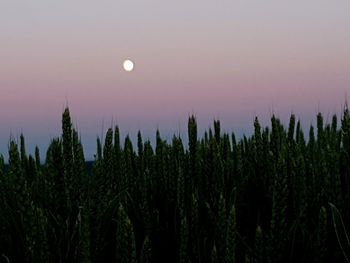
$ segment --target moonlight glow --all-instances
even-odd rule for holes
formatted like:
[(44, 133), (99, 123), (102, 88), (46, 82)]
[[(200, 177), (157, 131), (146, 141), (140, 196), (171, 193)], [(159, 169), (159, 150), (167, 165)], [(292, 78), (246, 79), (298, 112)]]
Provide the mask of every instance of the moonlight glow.
[(130, 60), (125, 60), (123, 63), (123, 67), (125, 71), (129, 72), (133, 70), (134, 66), (134, 63)]

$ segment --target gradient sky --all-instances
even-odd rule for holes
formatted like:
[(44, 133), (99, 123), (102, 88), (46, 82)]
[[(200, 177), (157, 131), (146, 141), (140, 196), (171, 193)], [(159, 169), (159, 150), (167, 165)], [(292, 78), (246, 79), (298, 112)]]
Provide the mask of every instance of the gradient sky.
[[(320, 110), (326, 117), (339, 112), (350, 90), (350, 0), (295, 0), (291, 1), (271, 0), (189, 1), (181, 0), (166, 1), (138, 0), (113, 1), (65, 0), (58, 1), (40, 0), (0, 0), (0, 152), (6, 153), (10, 134), (15, 137), (24, 132), (30, 153), (37, 144), (45, 152), (51, 139), (60, 135), (61, 117), (64, 107), (68, 102), (74, 124), (79, 129), (86, 152), (86, 158), (91, 159), (95, 151), (96, 137), (112, 124), (118, 124), (124, 136), (128, 133), (135, 138), (138, 128), (151, 140), (155, 135), (155, 129), (159, 128), (163, 136), (169, 138), (175, 132), (180, 132), (185, 138), (187, 117), (193, 112), (197, 115), (200, 132), (209, 127), (214, 118), (220, 118), (224, 130), (250, 134), (254, 115), (259, 116), (265, 126), (269, 124), (268, 119), (273, 111), (285, 121), (293, 111), (307, 126), (314, 121), (316, 113)], [(135, 61), (135, 70), (129, 73), (122, 70), (122, 62), (126, 57)]]

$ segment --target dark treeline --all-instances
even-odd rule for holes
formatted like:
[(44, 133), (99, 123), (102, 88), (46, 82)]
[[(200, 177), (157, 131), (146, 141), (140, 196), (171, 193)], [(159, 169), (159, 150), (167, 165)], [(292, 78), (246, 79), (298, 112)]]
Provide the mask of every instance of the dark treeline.
[(62, 121), (62, 136), (52, 140), (46, 154), (45, 161), (42, 166), (38, 148), (34, 156), (26, 154), (24, 136), (17, 142), (12, 139), (9, 143), (9, 166), (4, 170), (4, 159), (0, 158), (0, 262), (187, 262), (224, 262), (346, 262), (350, 253), (347, 237), (348, 225), (342, 223), (350, 222), (350, 113), (346, 107), (338, 125), (337, 115), (332, 118), (331, 123), (325, 123), (321, 114), (317, 114), (317, 126), (309, 128), (308, 141), (304, 136), (300, 122), (291, 114), (289, 125), (285, 128), (277, 117), (271, 116), (271, 127), (261, 127), (257, 118), (254, 122), (254, 134), (236, 141), (235, 135), (220, 132), (220, 121), (214, 121), (213, 129), (209, 129), (202, 138), (197, 138), (197, 125), (195, 117), (191, 116), (188, 121), (188, 146), (184, 145), (180, 137), (174, 136), (170, 143), (166, 142), (157, 130), (155, 147), (148, 141), (144, 141), (139, 131), (135, 149), (128, 136), (121, 142), (118, 127), (108, 129), (103, 143), (97, 138), (97, 151), (92, 170), (88, 174), (83, 150), (78, 133), (73, 129), (68, 108), (64, 111)]

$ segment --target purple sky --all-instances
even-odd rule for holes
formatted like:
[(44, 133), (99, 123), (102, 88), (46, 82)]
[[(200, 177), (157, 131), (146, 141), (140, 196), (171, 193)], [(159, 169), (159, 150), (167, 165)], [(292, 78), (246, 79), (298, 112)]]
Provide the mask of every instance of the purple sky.
[[(262, 0), (216, 1), (209, 0), (191, 1), (180, 0), (174, 1), (131, 0), (119, 1), (94, 1), (0, 0), (0, 151), (5, 154), (10, 134), (16, 137), (23, 131), (27, 140), (29, 153), (38, 144), (43, 152), (52, 138), (60, 134), (61, 114), (68, 101), (73, 120), (80, 131), (88, 160), (94, 155), (96, 136), (113, 123), (119, 125), (124, 135), (128, 133), (134, 138), (139, 128), (147, 138), (153, 139), (157, 128), (169, 139), (174, 132), (186, 133), (186, 124), (189, 114), (196, 113), (201, 131), (208, 128), (214, 118), (220, 118), (224, 130), (250, 134), (254, 116), (258, 115), (265, 126), (273, 110), (285, 121), (293, 111), (307, 126), (313, 121), (318, 110), (322, 111), (326, 117), (331, 114), (340, 112), (346, 93), (350, 97), (350, 2), (346, 0), (329, 1), (317, 0), (298, 0), (292, 1)], [(129, 73), (122, 70), (122, 63), (128, 57), (135, 62), (135, 70)]]

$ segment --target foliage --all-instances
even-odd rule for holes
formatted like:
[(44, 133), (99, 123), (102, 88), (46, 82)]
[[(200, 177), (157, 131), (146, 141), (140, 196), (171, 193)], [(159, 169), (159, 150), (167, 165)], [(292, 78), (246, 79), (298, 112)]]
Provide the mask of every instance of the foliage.
[(194, 263), (225, 262), (344, 262), (349, 260), (350, 253), (347, 223), (350, 219), (350, 113), (346, 107), (338, 128), (337, 116), (333, 116), (330, 124), (324, 122), (322, 115), (318, 114), (315, 128), (311, 125), (307, 141), (300, 123), (292, 114), (287, 128), (274, 114), (271, 119), (271, 127), (262, 127), (258, 118), (254, 119), (254, 134), (237, 140), (235, 134), (223, 133), (218, 120), (214, 120), (214, 125), (200, 137), (195, 116), (190, 116), (188, 122), (188, 145), (184, 144), (181, 136), (174, 136), (170, 142), (163, 139), (157, 130), (155, 147), (138, 132), (136, 149), (128, 135), (122, 143), (118, 126), (107, 129), (105, 140), (97, 139), (96, 157), (92, 166), (87, 166), (79, 135), (72, 125), (69, 110), (65, 109), (62, 116), (62, 136), (52, 139), (42, 164), (38, 147), (33, 156), (27, 154), (23, 134), (18, 142), (11, 138), (9, 145), (9, 159), (7, 165), (0, 155), (0, 262), (190, 262)]

